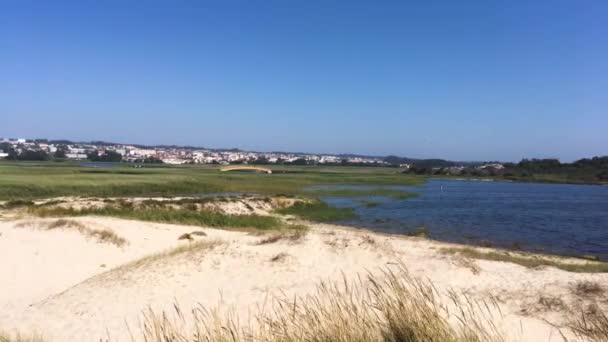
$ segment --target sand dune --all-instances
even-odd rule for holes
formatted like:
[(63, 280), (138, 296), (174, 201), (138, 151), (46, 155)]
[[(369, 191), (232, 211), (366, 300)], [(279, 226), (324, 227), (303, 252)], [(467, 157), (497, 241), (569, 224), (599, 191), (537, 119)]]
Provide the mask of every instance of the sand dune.
[[(141, 327), (142, 311), (148, 308), (171, 311), (175, 302), (185, 309), (200, 305), (209, 308), (220, 307), (247, 322), (257, 307), (266, 305), (277, 295), (289, 297), (313, 292), (319, 281), (353, 278), (368, 271), (375, 272), (388, 265), (403, 263), (414, 276), (428, 278), (440, 291), (457, 290), (479, 299), (490, 298), (498, 303), (500, 311), (497, 321), (500, 329), (513, 341), (562, 341), (561, 334), (549, 322), (559, 326), (564, 323), (570, 310), (592, 304), (607, 306), (605, 296), (583, 298), (573, 290), (577, 283), (585, 281), (608, 285), (608, 274), (592, 274), (570, 273), (550, 267), (532, 269), (509, 263), (469, 259), (440, 253), (440, 249), (450, 245), (419, 238), (389, 236), (329, 225), (315, 224), (306, 235), (283, 238), (213, 229), (95, 217), (69, 218), (79, 226), (98, 231), (106, 230), (127, 241), (121, 245), (101, 242), (77, 229), (63, 228), (43, 229), (53, 224), (54, 219), (7, 220), (0, 222), (0, 263), (2, 290), (0, 294), (0, 329), (42, 333), (47, 341), (130, 340), (130, 330), (135, 336)], [(206, 236), (192, 234), (192, 240), (177, 240), (180, 235), (201, 230)], [(572, 337), (568, 331), (562, 330), (565, 335)]]

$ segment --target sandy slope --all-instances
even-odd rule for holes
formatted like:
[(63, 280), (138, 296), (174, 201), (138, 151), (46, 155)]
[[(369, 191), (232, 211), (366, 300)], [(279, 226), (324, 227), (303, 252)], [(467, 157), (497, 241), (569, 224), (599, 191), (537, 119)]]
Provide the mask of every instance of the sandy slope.
[[(494, 296), (500, 303), (502, 316), (499, 320), (501, 328), (514, 341), (562, 341), (560, 334), (542, 319), (557, 323), (563, 322), (564, 311), (538, 305), (540, 297), (559, 297), (570, 306), (581, 302), (570, 290), (576, 281), (587, 280), (608, 284), (608, 274), (574, 274), (552, 268), (528, 269), (517, 265), (498, 262), (465, 260), (437, 253), (446, 244), (415, 238), (388, 236), (328, 225), (315, 225), (304, 238), (296, 242), (285, 240), (263, 245), (257, 244), (263, 237), (247, 233), (105, 218), (87, 217), (73, 219), (95, 229), (110, 229), (129, 242), (120, 247), (84, 236), (76, 230), (58, 229), (47, 231), (34, 228), (45, 220), (35, 219), (24, 225), (12, 220), (0, 221), (0, 330), (40, 331), (49, 341), (90, 341), (108, 337), (112, 340), (129, 340), (128, 326), (135, 332), (139, 327), (142, 310), (149, 306), (169, 310), (176, 301), (184, 310), (199, 303), (207, 307), (228, 307), (246, 321), (249, 312), (279, 293), (289, 296), (311, 293), (320, 280), (340, 279), (343, 274), (349, 277), (402, 261), (414, 275), (429, 278), (441, 290), (454, 289), (463, 290), (475, 297)], [(212, 246), (188, 257), (164, 257), (119, 267), (144, 256), (191, 242), (176, 240), (180, 235), (194, 230), (206, 232), (207, 236), (198, 238), (209, 242)], [(285, 253), (276, 261), (271, 260), (281, 253)], [(600, 299), (590, 299), (602, 305)]]

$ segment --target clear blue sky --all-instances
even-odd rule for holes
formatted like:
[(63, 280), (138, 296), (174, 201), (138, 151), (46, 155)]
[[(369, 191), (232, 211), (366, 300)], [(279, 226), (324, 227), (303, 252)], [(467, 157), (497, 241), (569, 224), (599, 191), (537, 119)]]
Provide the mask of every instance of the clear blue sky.
[(588, 156), (608, 154), (608, 1), (351, 1), (101, 1), (26, 1), (0, 0), (0, 137), (40, 137), (144, 143), (184, 144), (231, 148), (435, 157), (462, 160), (518, 160), (523, 157), (557, 157), (566, 161)]

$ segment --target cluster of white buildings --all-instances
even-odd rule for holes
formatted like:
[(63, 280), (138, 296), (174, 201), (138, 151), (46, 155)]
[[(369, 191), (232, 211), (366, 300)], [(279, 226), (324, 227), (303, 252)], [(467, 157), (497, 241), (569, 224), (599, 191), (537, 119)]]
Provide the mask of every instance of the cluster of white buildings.
[(99, 155), (103, 155), (108, 151), (112, 151), (121, 155), (123, 161), (133, 162), (147, 160), (158, 160), (168, 164), (216, 164), (249, 163), (260, 162), (269, 164), (303, 162), (310, 164), (331, 164), (342, 163), (345, 159), (348, 163), (371, 164), (384, 164), (381, 158), (363, 157), (349, 157), (333, 155), (285, 153), (281, 152), (251, 152), (236, 150), (218, 150), (172, 147), (150, 147), (144, 148), (133, 145), (115, 144), (75, 143), (49, 142), (45, 140), (13, 139), (0, 138), (0, 158), (8, 157), (8, 151), (2, 150), (2, 146), (9, 146), (18, 153), (27, 150), (41, 150), (52, 156), (59, 150), (63, 151), (66, 159), (82, 160), (87, 159), (88, 154), (95, 152)]

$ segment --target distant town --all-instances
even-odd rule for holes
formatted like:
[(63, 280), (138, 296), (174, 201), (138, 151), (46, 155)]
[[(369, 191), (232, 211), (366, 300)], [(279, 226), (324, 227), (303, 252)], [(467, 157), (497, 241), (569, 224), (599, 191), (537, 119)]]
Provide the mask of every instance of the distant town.
[[(244, 151), (237, 149), (214, 149), (186, 146), (149, 146), (134, 144), (124, 144), (104, 142), (74, 142), (66, 140), (31, 139), (19, 138), (0, 138), (0, 159), (19, 160), (48, 160), (52, 159), (83, 160), (106, 162), (152, 163), (175, 164), (220, 164), (225, 165), (234, 164), (334, 165), (399, 167), (407, 170), (412, 166), (412, 161), (426, 161), (391, 156), (387, 157), (381, 157), (354, 155), (324, 154), (281, 152), (266, 152)], [(432, 159), (437, 165), (431, 165), (435, 167), (450, 166), (455, 172), (471, 166), (471, 162), (461, 165), (439, 159)], [(500, 169), (504, 166), (499, 163), (473, 163), (476, 168), (492, 167)], [(439, 166), (442, 162), (448, 164)]]
[(0, 160), (27, 161), (62, 161), (71, 160), (89, 162), (113, 162), (132, 163), (133, 167), (143, 167), (153, 164), (209, 164), (298, 165), (387, 167), (397, 168), (399, 172), (420, 175), (438, 175), (470, 177), (490, 177), (508, 180), (560, 182), (594, 184), (608, 182), (608, 156), (601, 157), (585, 158), (569, 163), (562, 163), (556, 159), (523, 159), (518, 163), (490, 161), (453, 161), (441, 159), (418, 159), (395, 156), (368, 156), (349, 154), (325, 154), (286, 152), (267, 152), (245, 151), (237, 149), (214, 149), (190, 146), (160, 145), (151, 146), (135, 144), (113, 143), (100, 141), (78, 142), (62, 140), (13, 138), (0, 138)]
[(335, 164), (339, 163), (389, 165), (379, 157), (347, 156), (320, 154), (276, 152), (257, 152), (243, 151), (236, 149), (209, 149), (193, 147), (169, 146), (148, 146), (99, 142), (87, 142), (87, 143), (58, 140), (11, 138), (0, 138), (0, 158), (19, 160), (45, 160), (53, 158), (58, 158), (75, 160), (140, 162), (175, 164), (241, 164), (254, 163), (277, 164)]

